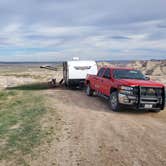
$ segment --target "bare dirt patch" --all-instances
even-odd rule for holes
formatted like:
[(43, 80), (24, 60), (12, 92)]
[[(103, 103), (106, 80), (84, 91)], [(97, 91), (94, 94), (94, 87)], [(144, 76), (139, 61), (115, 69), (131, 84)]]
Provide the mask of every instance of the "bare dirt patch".
[(152, 166), (153, 165), (166, 165), (166, 129), (165, 131), (166, 121), (162, 118), (166, 113), (162, 112), (157, 114), (153, 113), (141, 112), (130, 110), (123, 111), (119, 113), (115, 113), (109, 110), (108, 106), (106, 101), (98, 97), (87, 97), (83, 91), (74, 91), (60, 88), (53, 90), (48, 90), (44, 92), (45, 94), (55, 107), (61, 117), (58, 123), (61, 123), (61, 133), (50, 142), (49, 147), (46, 152), (43, 152), (44, 156), (37, 160), (37, 163), (41, 163), (45, 165), (71, 166), (75, 166), (79, 165), (84, 166), (90, 166), (92, 165), (97, 166), (124, 165), (128, 166), (146, 165)]

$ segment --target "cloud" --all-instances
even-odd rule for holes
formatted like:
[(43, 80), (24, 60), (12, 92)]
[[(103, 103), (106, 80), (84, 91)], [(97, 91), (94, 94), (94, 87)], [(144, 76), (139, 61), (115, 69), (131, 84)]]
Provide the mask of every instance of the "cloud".
[(131, 38), (124, 36), (111, 36), (112, 39), (119, 40), (129, 40)]
[(150, 0), (144, 1), (128, 0), (124, 1), (102, 0), (104, 1), (90, 0), (85, 1), (79, 0), (28, 0), (0, 0), (0, 9), (1, 13), (0, 18), (1, 22), (0, 23), (0, 56), (1, 60), (30, 61), (65, 60), (70, 59), (74, 56), (78, 56), (82, 59), (131, 59), (135, 58), (139, 59), (162, 58), (166, 58), (166, 9), (165, 11), (166, 1), (160, 0)]

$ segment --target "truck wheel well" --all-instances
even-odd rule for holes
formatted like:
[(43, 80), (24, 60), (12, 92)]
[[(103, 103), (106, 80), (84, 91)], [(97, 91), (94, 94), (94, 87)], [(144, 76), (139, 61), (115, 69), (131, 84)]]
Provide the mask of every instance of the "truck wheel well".
[(113, 91), (114, 92), (118, 90), (115, 88), (111, 88), (110, 91), (110, 95)]

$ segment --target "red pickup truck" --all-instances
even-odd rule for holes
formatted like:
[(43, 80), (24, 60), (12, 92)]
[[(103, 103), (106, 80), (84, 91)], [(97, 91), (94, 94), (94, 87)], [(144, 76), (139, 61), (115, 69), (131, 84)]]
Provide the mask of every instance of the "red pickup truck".
[(129, 68), (117, 68), (103, 67), (98, 71), (97, 75), (87, 75), (85, 82), (87, 88), (86, 89), (86, 95), (91, 96), (95, 93), (108, 99), (111, 110), (115, 111), (119, 111), (122, 106), (126, 106), (138, 109), (145, 109), (157, 112), (164, 109), (165, 105), (165, 98), (166, 94), (165, 87), (163, 84), (152, 81), (147, 77), (146, 77), (138, 70), (133, 69)]

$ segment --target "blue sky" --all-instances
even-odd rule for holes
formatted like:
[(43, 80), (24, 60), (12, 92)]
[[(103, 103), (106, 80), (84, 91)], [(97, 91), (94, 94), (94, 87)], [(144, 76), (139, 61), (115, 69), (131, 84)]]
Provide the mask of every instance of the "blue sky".
[(77, 55), (81, 59), (107, 60), (136, 59), (152, 59), (150, 58), (166, 59), (166, 1), (164, 0), (101, 0), (48, 0), (0, 0), (0, 61), (49, 61), (68, 60)]

